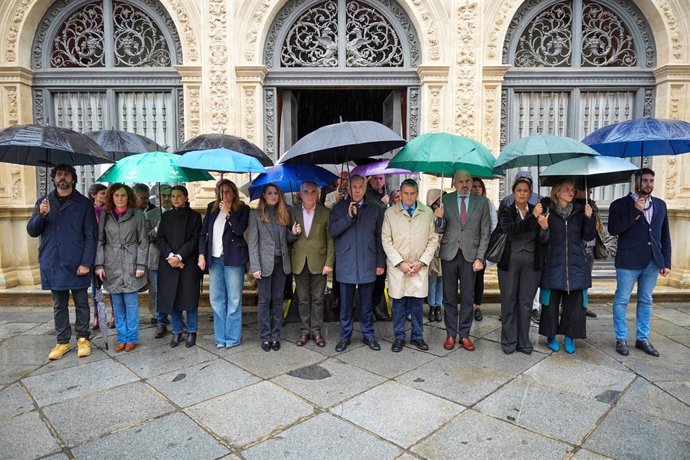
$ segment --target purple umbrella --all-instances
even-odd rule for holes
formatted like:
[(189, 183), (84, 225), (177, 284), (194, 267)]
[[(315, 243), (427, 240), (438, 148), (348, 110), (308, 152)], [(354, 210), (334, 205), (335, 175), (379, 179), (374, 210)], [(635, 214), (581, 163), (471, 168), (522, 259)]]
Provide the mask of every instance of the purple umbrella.
[(376, 175), (399, 174), (416, 174), (409, 170), (404, 169), (394, 168), (387, 169), (390, 160), (384, 160), (376, 162), (358, 166), (352, 170), (350, 174), (352, 175), (371, 176)]

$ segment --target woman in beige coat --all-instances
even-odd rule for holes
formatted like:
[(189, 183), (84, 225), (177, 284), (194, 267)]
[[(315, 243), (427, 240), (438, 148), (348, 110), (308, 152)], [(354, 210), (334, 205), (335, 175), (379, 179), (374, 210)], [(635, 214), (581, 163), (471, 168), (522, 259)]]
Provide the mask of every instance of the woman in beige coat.
[(385, 211), (382, 229), (382, 245), (387, 257), (388, 292), (393, 304), (393, 325), (395, 336), (392, 351), (400, 352), (405, 343), (405, 310), (408, 306), (412, 313), (412, 329), (410, 343), (422, 350), (428, 350), (428, 346), (423, 339), (423, 302), (428, 290), (428, 267), (431, 263), (439, 243), (438, 235), (435, 231), (433, 211), (429, 207), (418, 201), (418, 185), (413, 179), (406, 179), (401, 185), (401, 201)]

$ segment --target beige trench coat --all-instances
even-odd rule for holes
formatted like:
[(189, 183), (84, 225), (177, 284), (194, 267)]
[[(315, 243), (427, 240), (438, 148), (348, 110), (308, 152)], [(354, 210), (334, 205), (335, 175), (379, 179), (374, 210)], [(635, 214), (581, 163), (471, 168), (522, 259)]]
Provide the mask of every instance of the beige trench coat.
[[(439, 244), (439, 235), (435, 231), (433, 212), (429, 207), (418, 201), (416, 209), (412, 217), (404, 210), (401, 202), (386, 210), (384, 217), (382, 229), (382, 243), (387, 259), (387, 276), (389, 297), (397, 299), (408, 297), (424, 298), (428, 295), (428, 267), (431, 263)], [(411, 262), (419, 261), (424, 264), (423, 269), (411, 276), (407, 276), (396, 265), (402, 262)]]

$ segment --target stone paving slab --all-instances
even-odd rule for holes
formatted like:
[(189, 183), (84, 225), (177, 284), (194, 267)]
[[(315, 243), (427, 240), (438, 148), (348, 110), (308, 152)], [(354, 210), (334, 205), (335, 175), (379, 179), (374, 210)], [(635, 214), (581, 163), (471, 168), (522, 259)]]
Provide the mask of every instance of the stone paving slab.
[(250, 459), (264, 459), (273, 458), (301, 460), (307, 459), (336, 458), (346, 460), (358, 460), (363, 458), (380, 459), (394, 459), (400, 452), (399, 448), (381, 439), (327, 413), (323, 413), (288, 429), (278, 436), (269, 439), (242, 452), (243, 457)]
[(346, 352), (337, 355), (337, 359), (356, 366), (376, 374), (389, 378), (394, 378), (401, 374), (424, 364), (437, 358), (432, 354), (408, 348), (403, 349), (400, 353), (393, 353), (388, 342), (380, 342), (381, 346), (381, 351), (374, 351), (365, 346), (350, 351), (350, 347)]
[(36, 411), (32, 411), (9, 419), (0, 419), (0, 445), (2, 445), (2, 457), (8, 459), (32, 459), (40, 457), (56, 452), (61, 451), (61, 447), (52, 435), (44, 422)]
[(14, 365), (4, 364), (0, 366), (0, 384), (9, 384), (14, 382), (20, 379), (28, 376), (35, 370), (41, 366), (37, 365)]
[(44, 413), (68, 446), (73, 446), (109, 433), (123, 429), (151, 418), (156, 417), (174, 410), (174, 406), (165, 401), (147, 385), (141, 382), (135, 382), (82, 397), (72, 399), (49, 406), (44, 409)]
[(40, 325), (42, 323), (20, 322), (15, 323), (5, 323), (0, 325), (0, 341), (23, 333), (27, 331)]
[(23, 379), (22, 381), (34, 398), (39, 406), (45, 406), (76, 397), (82, 397), (89, 393), (96, 392), (138, 380), (137, 376), (122, 365), (111, 360), (103, 360), (81, 366), (77, 373), (74, 368), (63, 369)]
[(690, 407), (642, 378), (637, 378), (626, 392), (621, 397), (616, 406), (616, 407), (630, 411), (650, 416), (664, 419), (690, 426)]
[(193, 418), (233, 445), (243, 446), (269, 436), (276, 431), (286, 427), (305, 417), (312, 415), (314, 411), (313, 407), (285, 390), (270, 382), (264, 381), (191, 407), (185, 410)]
[(387, 379), (359, 368), (342, 362), (336, 359), (329, 359), (320, 363), (304, 367), (273, 378), (272, 381), (299, 395), (305, 399), (321, 407), (326, 408), (358, 394), (384, 382)]
[(218, 359), (216, 355), (210, 353), (198, 347), (187, 348), (182, 344), (174, 349), (168, 346), (152, 348), (138, 352), (128, 353), (120, 353), (116, 355), (116, 359), (143, 378), (149, 378), (158, 375), (212, 360)]
[(586, 449), (580, 449), (573, 455), (572, 460), (605, 460), (610, 458), (590, 451)]
[(685, 403), (685, 404), (690, 405), (690, 380), (683, 382), (658, 382), (657, 385), (667, 391), (672, 395)]
[[(56, 343), (55, 337), (43, 336), (35, 336), (19, 335), (0, 342), (0, 363), (3, 365), (12, 365), (29, 366), (34, 365), (39, 366), (48, 363), (48, 355), (50, 351)], [(73, 338), (72, 345), (74, 348), (76, 343)]]
[[(326, 347), (318, 347), (312, 339), (304, 345), (304, 348), (321, 354), (330, 357), (334, 357), (341, 354), (335, 351), (335, 347), (340, 338), (340, 330), (339, 323), (332, 322), (330, 323), (324, 323), (321, 332), (326, 342)], [(285, 340), (295, 343), (301, 333), (301, 328), (299, 323), (291, 323), (282, 328), (282, 335)], [(361, 342), (362, 337), (360, 331), (354, 331), (348, 350), (354, 349), (363, 346)]]
[(460, 455), (464, 458), (509, 459), (529, 459), (542, 460), (546, 458), (563, 458), (573, 449), (567, 444), (544, 437), (516, 426), (473, 411), (468, 409), (440, 430), (425, 439), (410, 450), (423, 458), (435, 459), (456, 458)]
[(613, 458), (628, 459), (653, 459), (658, 460), (687, 458), (690, 451), (690, 426), (650, 417), (622, 409), (614, 408), (607, 416), (584, 445), (586, 448)]
[(47, 356), (50, 350), (49, 347), (45, 353), (45, 364), (32, 371), (31, 376), (38, 375), (64, 369), (74, 368), (105, 359), (108, 359), (108, 355), (98, 348), (92, 343), (91, 353), (89, 356), (81, 358), (77, 356), (77, 349), (76, 345), (60, 359), (51, 361), (47, 360)]
[(182, 407), (187, 407), (257, 382), (261, 380), (234, 365), (223, 360), (218, 359), (157, 376), (148, 380), (149, 384), (153, 386), (176, 404)]
[(19, 383), (15, 383), (0, 391), (0, 418), (12, 417), (19, 414), (33, 410), (35, 407), (33, 403), (29, 398), (27, 394)]
[(654, 314), (655, 319), (660, 318), (667, 321), (672, 324), (683, 327), (690, 327), (690, 314), (685, 311), (681, 311), (674, 309), (671, 308), (667, 309), (655, 309)]
[(406, 386), (396, 382), (387, 382), (363, 393), (356, 397), (331, 409), (331, 413), (338, 415), (403, 447), (409, 447), (436, 430), (462, 411), (465, 407)]
[(256, 375), (262, 378), (268, 379), (287, 372), (325, 360), (325, 356), (315, 352), (299, 347), (287, 341), (281, 341), (281, 350), (265, 352), (260, 347), (258, 343), (255, 347), (249, 348), (244, 351), (229, 355), (226, 359), (231, 362)]
[(579, 444), (582, 440), (594, 427), (597, 421), (610, 409), (610, 405), (571, 394), (554, 390), (534, 383), (526, 379), (517, 379), (504, 386), (477, 405), (475, 409), (484, 413), (529, 429), (538, 432), (547, 434), (573, 444)]
[(205, 458), (218, 458), (228, 453), (228, 449), (219, 443), (208, 433), (202, 429), (184, 414), (176, 413), (155, 420), (144, 425), (133, 427), (82, 445), (71, 450), (75, 457), (81, 459), (108, 460), (120, 460), (124, 457), (135, 459), (144, 459), (151, 460), (155, 459), (168, 460), (172, 458), (190, 459)]

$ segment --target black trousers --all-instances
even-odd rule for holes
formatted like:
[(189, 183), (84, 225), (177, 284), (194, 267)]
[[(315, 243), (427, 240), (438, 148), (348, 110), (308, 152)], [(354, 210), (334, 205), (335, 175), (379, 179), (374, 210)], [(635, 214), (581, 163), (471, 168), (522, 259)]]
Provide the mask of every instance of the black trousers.
[(276, 256), (274, 264), (274, 269), (271, 275), (267, 277), (263, 276), (257, 281), (258, 291), (258, 327), (261, 342), (272, 341), (281, 341), (281, 328), (285, 283), (287, 276), (283, 271), (282, 257)]
[[(472, 263), (466, 261), (460, 249), (454, 259), (450, 261), (442, 260), (443, 288), (444, 320), (448, 336), (455, 337), (459, 334), (460, 338), (468, 338), (473, 319), (473, 301), (474, 293), (475, 273), (472, 268)], [(458, 280), (460, 283), (460, 308), (458, 314)]]
[(504, 352), (510, 353), (516, 350), (533, 350), (533, 345), (529, 337), (531, 312), (534, 297), (539, 284), (541, 272), (534, 269), (534, 254), (522, 251), (515, 253), (511, 252), (509, 270), (498, 270), (499, 287), (501, 295), (501, 312), (502, 318), (501, 345)]
[[(586, 338), (586, 319), (585, 310), (583, 307), (583, 291), (581, 290), (566, 292), (567, 291), (551, 290), (550, 297), (550, 302), (548, 306), (542, 306), (539, 329), (539, 334), (548, 338), (552, 338), (559, 334), (575, 339), (582, 339)], [(561, 311), (559, 316), (559, 306)]]
[(485, 268), (475, 273), (477, 274), (475, 275), (474, 294), (474, 305), (481, 306), (484, 290), (484, 280)]
[[(62, 344), (69, 344), (71, 336), (71, 325), (70, 327), (68, 304), (70, 290), (51, 291), (54, 304), (54, 320), (57, 337), (57, 343)], [(89, 326), (90, 312), (89, 308), (87, 288), (71, 290), (75, 309), (76, 316), (75, 327), (77, 338), (90, 338)]]

